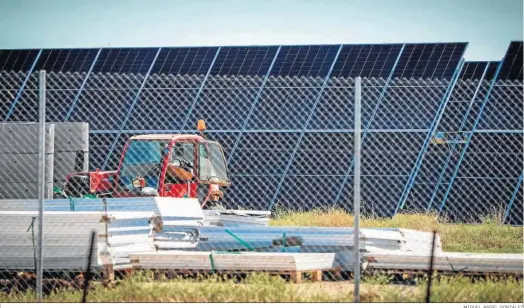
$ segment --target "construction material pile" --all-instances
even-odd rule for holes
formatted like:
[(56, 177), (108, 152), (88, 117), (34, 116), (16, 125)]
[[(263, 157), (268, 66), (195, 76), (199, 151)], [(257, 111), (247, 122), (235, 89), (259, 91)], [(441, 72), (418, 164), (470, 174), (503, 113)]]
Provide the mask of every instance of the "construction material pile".
[[(86, 269), (92, 229), (103, 234), (103, 229), (100, 223), (101, 215), (95, 212), (84, 212), (80, 213), (70, 212), (51, 212), (44, 215), (44, 226), (45, 234), (43, 243), (44, 247), (43, 254), (45, 261), (45, 268), (53, 270), (82, 270)], [(0, 216), (0, 269), (6, 270), (35, 269), (38, 246), (38, 211), (1, 211)], [(91, 263), (97, 264), (98, 253), (100, 249), (99, 245), (95, 245)]]
[[(69, 200), (47, 200), (44, 209), (44, 269), (48, 270), (85, 269), (90, 243), (91, 232), (95, 231), (97, 235), (93, 264), (95, 268), (110, 264), (116, 266), (129, 264), (129, 252), (154, 251), (155, 230), (160, 230), (163, 224), (173, 227), (180, 225), (181, 229), (187, 232), (196, 232), (203, 224), (204, 217), (197, 201), (192, 199), (182, 199), (177, 201), (178, 208), (172, 204), (174, 199), (166, 198), (133, 198), (128, 200), (120, 199), (84, 199), (76, 200), (73, 209)], [(0, 251), (0, 269), (31, 269), (35, 267), (34, 257), (38, 248), (34, 243), (38, 241), (36, 233), (38, 212), (34, 200), (4, 200), (0, 205), (0, 219), (2, 219), (0, 246), (7, 248)]]
[[(46, 200), (44, 207), (44, 269), (48, 271), (67, 270), (83, 271), (86, 267), (91, 234), (93, 230), (98, 233), (92, 261), (95, 269), (115, 270), (133, 268), (207, 271), (212, 270), (248, 271), (253, 270), (276, 271), (295, 271), (336, 269), (350, 271), (354, 270), (354, 228), (288, 227), (267, 227), (270, 212), (218, 210), (202, 211), (197, 199), (155, 198), (75, 199)], [(359, 244), (361, 251), (360, 263), (364, 269), (428, 271), (433, 242), (432, 233), (396, 228), (371, 229), (362, 228), (359, 233)], [(37, 200), (1, 200), (0, 205), (0, 270), (32, 270), (36, 267), (37, 237)], [(446, 271), (513, 273), (522, 273), (522, 254), (464, 254), (443, 252), (440, 239), (437, 234), (434, 248), (436, 270)]]

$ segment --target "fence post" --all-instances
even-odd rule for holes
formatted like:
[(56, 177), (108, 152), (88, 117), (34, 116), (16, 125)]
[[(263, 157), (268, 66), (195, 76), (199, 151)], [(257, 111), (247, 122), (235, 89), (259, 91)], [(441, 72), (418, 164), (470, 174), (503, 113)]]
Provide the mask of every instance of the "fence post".
[[(88, 290), (89, 288), (89, 283), (92, 278), (91, 267), (91, 263), (94, 245), (95, 245), (96, 236), (96, 232), (94, 229), (91, 234), (91, 236), (88, 257), (86, 272), (86, 275), (83, 288), (82, 303), (86, 303)], [(107, 224), (105, 224), (106, 226), (107, 228)]]
[(38, 252), (37, 283), (36, 288), (37, 300), (42, 300), (43, 262), (43, 238), (44, 234), (43, 229), (43, 222), (45, 190), (45, 121), (46, 119), (45, 114), (46, 92), (46, 71), (42, 70), (39, 73), (39, 137), (38, 168), (38, 193), (39, 203), (38, 226), (38, 243), (39, 247)]
[(430, 303), (431, 295), (431, 289), (433, 276), (434, 266), (434, 261), (435, 247), (437, 231), (433, 230), (432, 244), (430, 254), (430, 260), (428, 278), (428, 283), (426, 291), (426, 303)]
[(354, 132), (354, 207), (354, 254), (355, 258), (354, 269), (354, 302), (360, 302), (359, 290), (360, 276), (360, 259), (359, 238), (360, 198), (361, 200), (360, 191), (361, 148), (361, 77), (355, 77), (355, 90), (354, 121), (355, 125)]

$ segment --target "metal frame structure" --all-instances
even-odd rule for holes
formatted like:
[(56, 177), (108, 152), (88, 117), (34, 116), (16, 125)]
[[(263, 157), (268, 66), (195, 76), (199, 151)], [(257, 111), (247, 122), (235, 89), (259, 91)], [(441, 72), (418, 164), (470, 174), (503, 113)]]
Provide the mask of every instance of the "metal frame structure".
[(263, 90), (272, 70), (275, 63), (281, 50), (281, 46), (279, 46), (271, 63), (260, 87), (253, 102), (246, 118), (232, 148), (228, 156), (227, 163), (229, 164), (237, 148), (242, 136), (248, 125), (252, 115), (258, 103)]
[(415, 165), (411, 173), (407, 183), (403, 192), (401, 196), (398, 204), (393, 214), (394, 215), (403, 208), (411, 190), (415, 182), (415, 180), (422, 165), (423, 160), (427, 150), (430, 144), (431, 137), (434, 135), (446, 108), (447, 104), (455, 86), (458, 79), (460, 75), (462, 67), (464, 64), (463, 58), (457, 67), (455, 72), (442, 99), (440, 106), (436, 113), (428, 133), (425, 139), (416, 161)]
[(142, 90), (144, 87), (147, 81), (151, 71), (162, 49), (163, 48), (159, 48), (146, 74), (143, 79), (139, 88), (137, 91), (135, 96), (128, 110), (124, 119), (120, 125), (119, 132), (116, 137), (109, 151), (105, 161), (104, 161), (102, 169), (105, 169), (109, 160), (120, 137), (121, 133), (127, 122), (137, 102)]
[[(434, 200), (440, 187), (442, 181), (452, 156), (452, 155), (455, 150), (457, 145), (453, 144), (446, 158), (444, 165), (440, 174), (439, 173), (439, 178), (433, 192), (427, 207), (426, 211), (429, 211), (431, 208)], [(463, 130), (467, 122), (467, 120), (472, 109), (480, 89), (484, 81), (490, 62), (488, 62), (480, 79), (477, 87), (476, 88), (467, 110), (459, 127), (459, 131)]]
[[(366, 126), (363, 131), (362, 140), (362, 147), (366, 139), (366, 133), (370, 132), (370, 128), (377, 111), (382, 103), (384, 97), (387, 91), (389, 83), (391, 82), (393, 75), (402, 55), (405, 48), (406, 44), (403, 44), (396, 59), (392, 69), (381, 92), (379, 99), (375, 106), (371, 116)], [(354, 156), (352, 159), (345, 176), (336, 195), (335, 200), (335, 204), (337, 204), (339, 200), (346, 185), (354, 165)]]
[(454, 169), (453, 174), (450, 181), (448, 185), (444, 196), (439, 208), (439, 215), (440, 215), (445, 205), (446, 201), (453, 186), (454, 181), (457, 175), (459, 170), (472, 138), (483, 114), (484, 109), (489, 99), (491, 92), (499, 74), (504, 61), (502, 60), (499, 64), (495, 73), (492, 80), (491, 80), (489, 88), (485, 96), (476, 119), (472, 127), (471, 131), (468, 135), (466, 142), (463, 147), (461, 153), (460, 157)]
[(41, 48), (40, 50), (35, 58), (31, 67), (27, 73), (27, 74), (17, 93), (16, 97), (14, 99), (11, 104), (4, 120), (4, 121), (8, 121), (14, 110), (18, 102), (27, 83), (31, 77), (32, 74), (39, 60), (43, 50)]
[(99, 49), (87, 73), (85, 78), (82, 83), (73, 101), (69, 110), (66, 115), (65, 120), (65, 122), (69, 120), (72, 113), (84, 88), (99, 57), (103, 49)]
[(294, 149), (287, 163), (284, 171), (278, 183), (277, 188), (273, 196), (269, 205), (268, 210), (272, 209), (279, 194), (283, 183), (292, 164), (299, 147), (305, 134), (305, 131), (314, 115), (319, 101), (322, 95), (331, 75), (333, 69), (337, 61), (341, 51), (342, 51), (343, 45), (340, 45), (336, 55), (325, 78), (314, 102), (310, 112), (309, 111), (308, 117), (302, 128), (301, 133), (297, 141), (296, 141)]
[[(310, 194), (309, 203), (331, 202), (349, 209), (351, 200), (344, 195), (355, 162), (344, 151), (348, 146), (345, 137), (354, 134), (349, 111), (352, 79), (363, 74), (363, 122), (361, 143), (365, 152), (386, 160), (386, 172), (376, 172), (374, 162), (366, 161), (363, 173), (363, 198), (370, 202), (386, 202), (389, 216), (402, 210), (409, 196), (415, 196), (421, 211), (437, 209), (435, 202), (446, 201), (456, 178), (472, 180), (487, 179), (504, 181), (505, 221), (513, 221), (514, 206), (523, 177), (513, 164), (504, 174), (474, 172), (463, 176), (457, 175), (472, 135), (487, 134), (491, 138), (510, 138), (511, 142), (524, 133), (516, 124), (519, 115), (509, 114), (509, 126), (504, 120), (490, 118), (492, 110), (482, 113), (489, 97), (478, 98), (485, 93), (486, 80), (500, 79), (499, 87), (490, 84), (487, 97), (494, 86), (505, 96), (497, 100), (513, 100), (520, 92), (519, 61), (514, 54), (516, 46), (498, 66), (488, 61), (464, 62), (461, 42), (437, 45), (409, 43), (384, 45), (326, 45), (322, 52), (317, 45), (298, 46), (292, 45), (248, 47), (206, 47), (196, 51), (188, 47), (166, 51), (170, 47), (148, 48), (147, 53), (142, 49), (94, 48), (80, 52), (74, 49), (55, 51), (35, 50), (26, 56), (10, 56), (19, 63), (4, 66), (3, 82), (11, 82), (17, 86), (4, 89), (5, 121), (35, 121), (33, 97), (26, 92), (35, 91), (34, 72), (45, 66), (58, 87), (49, 92), (48, 103), (61, 112), (65, 121), (95, 121), (96, 125), (90, 125), (90, 145), (102, 148), (92, 167), (110, 168), (114, 159), (114, 153), (124, 134), (197, 133), (186, 124), (197, 114), (205, 119), (216, 116), (218, 120), (206, 131), (224, 143), (228, 162), (235, 165), (235, 177), (250, 184), (246, 177), (257, 177), (269, 192), (263, 198), (255, 199), (257, 208), (272, 208), (283, 194), (285, 180), (290, 179), (292, 189), (322, 189), (323, 194)], [(435, 160), (428, 159), (429, 141), (440, 126), (450, 124), (469, 133), (466, 144), (461, 144), (462, 152), (450, 178), (451, 152), (445, 152)], [(319, 150), (314, 134), (333, 139), (327, 146), (337, 148), (333, 155), (345, 161), (341, 167), (315, 173), (317, 169), (294, 169), (297, 160), (311, 160), (307, 155)], [(256, 159), (239, 151), (259, 149), (278, 152), (280, 161), (268, 169), (256, 169)], [(97, 114), (79, 113), (81, 108), (86, 110), (107, 97), (118, 110), (115, 117), (107, 119), (108, 106)], [(130, 129), (142, 104), (148, 103), (151, 114), (145, 121), (153, 121), (149, 129)], [(155, 122), (164, 107), (177, 112), (176, 116), (162, 114), (162, 118), (176, 119), (173, 129)], [(369, 185), (379, 181), (387, 201), (378, 194), (369, 197)], [(451, 100), (460, 107), (458, 117), (450, 117)], [(216, 114), (209, 111), (224, 98), (233, 100), (222, 105)], [(331, 116), (327, 108), (342, 108), (341, 116)], [(183, 97), (165, 97), (172, 89), (179, 90)], [(478, 104), (482, 104), (472, 131), (470, 117), (479, 111)], [(421, 180), (428, 170), (434, 173), (434, 180)], [(397, 151), (405, 156), (397, 158), (393, 152), (381, 155), (380, 151)], [(398, 116), (401, 111), (413, 121), (393, 118)], [(510, 144), (513, 159), (517, 156), (516, 144)], [(475, 81), (458, 90), (458, 81), (468, 82)], [(253, 181), (253, 186), (241, 193), (248, 194), (258, 185)], [(427, 190), (423, 197), (417, 190), (422, 186)], [(131, 86), (119, 85), (121, 81), (132, 81)], [(446, 186), (444, 198), (440, 198), (444, 182)], [(236, 124), (227, 118), (235, 117), (239, 108)], [(456, 102), (450, 97), (456, 94), (461, 100)], [(383, 142), (391, 149), (380, 149)], [(451, 150), (458, 148), (458, 144), (450, 144)], [(172, 80), (162, 79), (165, 72)], [(7, 58), (0, 52), (0, 61)], [(169, 64), (158, 66), (161, 60)], [(389, 184), (394, 190), (394, 194), (387, 188)], [(104, 119), (90, 119), (99, 115)], [(365, 87), (374, 88), (368, 93)], [(383, 51), (385, 56), (375, 56)], [(483, 146), (481, 153), (489, 149)]]
[[(192, 104), (189, 108), (183, 123), (180, 128), (179, 132), (181, 132), (186, 126), (189, 120), (189, 118), (200, 97), (202, 91), (205, 85), (218, 56), (221, 50), (220, 46), (217, 50), (215, 55), (205, 76), (192, 103)], [(156, 59), (156, 57), (154, 61), (155, 63)]]

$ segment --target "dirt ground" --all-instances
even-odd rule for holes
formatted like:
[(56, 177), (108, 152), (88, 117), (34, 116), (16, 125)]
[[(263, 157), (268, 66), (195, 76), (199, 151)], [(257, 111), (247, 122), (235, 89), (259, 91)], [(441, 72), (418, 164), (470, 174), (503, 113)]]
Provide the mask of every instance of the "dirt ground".
[[(319, 295), (338, 296), (349, 293), (353, 293), (354, 289), (354, 283), (345, 281), (337, 282), (330, 282), (324, 281), (322, 282), (307, 282), (299, 284), (291, 284), (292, 288), (301, 294), (309, 296)], [(414, 286), (394, 285), (386, 285), (360, 284), (360, 290), (361, 296), (368, 294), (379, 294), (385, 291), (393, 291), (399, 294), (403, 294), (410, 295), (420, 291), (420, 289)]]

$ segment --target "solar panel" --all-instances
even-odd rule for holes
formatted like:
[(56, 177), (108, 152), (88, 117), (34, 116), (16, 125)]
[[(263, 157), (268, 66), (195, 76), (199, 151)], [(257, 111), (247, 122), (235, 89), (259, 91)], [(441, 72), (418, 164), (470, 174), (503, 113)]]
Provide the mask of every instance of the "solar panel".
[(467, 45), (466, 43), (441, 43), (437, 44), (407, 44), (402, 54), (397, 68), (394, 73), (394, 77), (407, 78), (444, 78), (448, 80), (451, 78), (459, 62), (463, 55)]
[(56, 49), (54, 50), (43, 50), (42, 54), (36, 66), (36, 70), (42, 70), (58, 72), (87, 72), (91, 66), (99, 49)]
[[(269, 46), (236, 47), (126, 48), (30, 50), (0, 50), (0, 119), (11, 113), (9, 120), (34, 121), (37, 116), (37, 73), (26, 75), (31, 68), (47, 70), (47, 113), (49, 121), (73, 121), (90, 122), (90, 168), (101, 167), (107, 159), (106, 169), (115, 168), (123, 145), (129, 136), (145, 133), (164, 133), (193, 129), (197, 119), (206, 119), (210, 137), (223, 143), (234, 183), (226, 195), (226, 206), (245, 206), (265, 210), (273, 200), (290, 208), (310, 209), (318, 206), (336, 204), (349, 209), (352, 204), (351, 161), (353, 141), (354, 77), (362, 76), (362, 125), (367, 128), (363, 144), (362, 167), (363, 212), (382, 216), (391, 215), (403, 192), (433, 122), (439, 121), (438, 131), (470, 130), (484, 102), (483, 114), (449, 196), (445, 211), (458, 219), (468, 219), (465, 204), (493, 201), (479, 193), (485, 190), (508, 199), (514, 189), (522, 161), (522, 81), (515, 80), (522, 77), (522, 42), (512, 42), (508, 48), (498, 80), (488, 92), (499, 62), (467, 61), (448, 101), (445, 95), (466, 48), (466, 43)], [(429, 145), (405, 207), (425, 210), (431, 199), (435, 208), (443, 199), (457, 161), (456, 150), (446, 164), (450, 148)], [(516, 202), (507, 221), (520, 221), (518, 207)], [(447, 103), (442, 119), (436, 120), (437, 109)], [(478, 83), (484, 72), (486, 79)]]
[(469, 62), (470, 61), (466, 62), (465, 63), (463, 67), (459, 78), (462, 79), (473, 79), (471, 80), (479, 79), (481, 78), (484, 71), (489, 62), (485, 61), (479, 61)]
[(165, 74), (196, 75), (206, 74), (218, 49), (217, 47), (204, 47), (200, 48), (163, 48), (160, 53), (152, 69), (151, 73)]
[(98, 73), (138, 73), (145, 74), (148, 70), (159, 48), (115, 48), (113, 49), (103, 49), (101, 54), (93, 69), (93, 72)]
[(22, 71), (26, 72), (30, 69), (39, 51), (40, 50), (34, 49), (36, 50), (0, 50), (0, 71)]
[(337, 77), (355, 77), (359, 76), (364, 77), (378, 77), (387, 78), (401, 49), (402, 44), (388, 44), (384, 45), (345, 45), (342, 50), (337, 62), (333, 70), (332, 76)]
[(498, 79), (523, 80), (523, 43), (521, 40), (520, 42), (511, 42), (504, 57), (503, 63), (499, 75)]
[[(487, 70), (485, 78), (486, 80), (490, 80), (494, 78), (497, 68), (500, 62), (501, 61), (498, 61), (494, 62), (490, 62), (488, 66), (488, 70)], [(500, 77), (500, 72), (499, 75)]]
[(223, 47), (221, 50), (211, 71), (212, 75), (228, 76), (235, 75), (256, 75), (261, 76), (266, 74), (272, 60), (278, 48), (279, 47)]
[(273, 68), (270, 74), (273, 76), (319, 76), (324, 77), (328, 74), (329, 69), (333, 62), (340, 45), (327, 45), (323, 46), (283, 46), (277, 58)]

